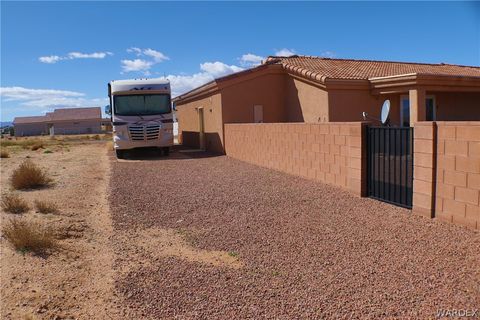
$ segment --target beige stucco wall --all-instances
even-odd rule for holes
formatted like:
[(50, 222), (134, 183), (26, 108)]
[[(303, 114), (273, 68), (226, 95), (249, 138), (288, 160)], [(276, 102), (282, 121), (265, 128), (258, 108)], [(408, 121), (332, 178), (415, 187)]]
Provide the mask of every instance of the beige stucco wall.
[(269, 73), (262, 71), (258, 71), (259, 76), (242, 81), (221, 89), (222, 94), (223, 116), (224, 123), (250, 123), (254, 122), (254, 105), (263, 105), (263, 122), (267, 123), (288, 121), (285, 110), (285, 75), (282, 73)]
[(57, 134), (80, 134), (101, 133), (101, 120), (99, 119), (97, 120), (90, 120), (68, 121), (61, 121), (53, 123), (54, 133)]
[(223, 152), (223, 129), (221, 104), (221, 97), (219, 93), (217, 93), (185, 104), (177, 104), (176, 116), (179, 124), (179, 132), (183, 144), (189, 146), (197, 148), (199, 147), (199, 135), (200, 125), (199, 121), (198, 108), (204, 108), (205, 144), (208, 151)]
[(101, 123), (100, 119), (98, 120), (89, 120), (67, 121), (58, 121), (52, 122), (16, 124), (14, 125), (15, 135), (18, 136), (29, 136), (49, 134), (49, 126), (53, 126), (54, 130), (54, 134), (58, 135), (67, 134), (80, 134), (101, 133)]
[(329, 117), (328, 100), (328, 93), (323, 89), (288, 75), (286, 75), (286, 109), (288, 122), (305, 122), (310, 123), (327, 122)]
[(263, 105), (263, 122), (286, 122), (285, 103), (285, 74), (264, 70), (246, 77), (245, 80), (234, 82), (225, 87), (221, 87), (217, 93), (182, 104), (177, 103), (177, 118), (179, 125), (179, 132), (184, 146), (199, 147), (199, 130), (198, 107), (204, 107), (206, 149), (211, 151), (224, 153), (223, 142), (223, 123), (250, 123), (254, 121), (254, 105)]
[(384, 99), (378, 96), (373, 96), (368, 89), (359, 89), (355, 90), (349, 89), (330, 89), (328, 94), (330, 121), (336, 122), (343, 121), (363, 121), (362, 112), (365, 111), (372, 117), (379, 118), (380, 114), (380, 109)]
[(15, 136), (32, 136), (46, 134), (48, 133), (48, 129), (46, 123), (24, 123), (22, 124), (14, 124), (14, 132)]
[(427, 92), (427, 95), (431, 94), (435, 95), (437, 108), (437, 121), (462, 121), (466, 120), (473, 121), (480, 121), (480, 92)]

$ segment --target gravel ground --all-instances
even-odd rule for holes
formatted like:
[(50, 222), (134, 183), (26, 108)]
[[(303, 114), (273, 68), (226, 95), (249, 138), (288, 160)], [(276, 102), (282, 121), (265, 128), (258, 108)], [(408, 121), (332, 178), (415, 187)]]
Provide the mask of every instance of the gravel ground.
[[(114, 224), (117, 279), (116, 290), (125, 305), (124, 316), (140, 318), (216, 319), (261, 318), (289, 319), (296, 318), (434, 318), (438, 309), (474, 309), (480, 307), (480, 234), (467, 229), (414, 216), (407, 210), (369, 199), (361, 199), (342, 189), (251, 165), (224, 156), (209, 157), (205, 154), (175, 153), (167, 158), (113, 162), (110, 199)], [(161, 235), (175, 234), (184, 239), (183, 246), (190, 246), (190, 258), (181, 256), (183, 251), (164, 250), (179, 239), (144, 235), (153, 230), (171, 230)], [(191, 258), (192, 250), (199, 253), (224, 252), (238, 261), (235, 265), (214, 263), (200, 257)]]

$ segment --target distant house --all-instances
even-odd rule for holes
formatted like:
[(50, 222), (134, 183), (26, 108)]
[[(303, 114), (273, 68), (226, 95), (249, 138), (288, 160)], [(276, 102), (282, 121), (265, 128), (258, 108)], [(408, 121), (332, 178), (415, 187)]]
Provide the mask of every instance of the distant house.
[(28, 136), (50, 134), (50, 135), (67, 134), (81, 134), (100, 133), (102, 124), (101, 109), (98, 107), (93, 107), (91, 108), (74, 108), (56, 109), (52, 112), (48, 112), (45, 116), (16, 117), (13, 122), (15, 134), (15, 136)]
[(391, 101), (390, 123), (395, 126), (408, 127), (418, 121), (480, 121), (480, 67), (444, 64), (429, 64), (401, 62), (337, 59), (303, 56), (290, 57), (270, 57), (260, 66), (217, 79), (180, 96), (173, 100), (176, 105), (179, 131), (183, 144), (218, 152), (224, 152), (224, 125), (228, 123), (268, 123), (291, 122), (320, 123), (354, 121), (363, 121), (362, 112), (366, 112), (373, 118), (379, 118), (382, 104), (387, 99)]
[(109, 132), (111, 132), (113, 128), (112, 126), (112, 122), (111, 118), (103, 118), (101, 123), (102, 129), (102, 131)]

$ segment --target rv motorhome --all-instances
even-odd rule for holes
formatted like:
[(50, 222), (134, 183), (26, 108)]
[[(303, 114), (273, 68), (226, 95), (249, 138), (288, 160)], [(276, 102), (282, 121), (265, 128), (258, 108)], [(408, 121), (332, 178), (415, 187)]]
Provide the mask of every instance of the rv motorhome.
[(105, 107), (105, 112), (111, 116), (113, 131), (114, 148), (118, 158), (123, 158), (125, 150), (140, 148), (148, 148), (155, 147), (162, 151), (165, 155), (169, 155), (169, 148), (174, 144), (173, 135), (173, 113), (172, 109), (170, 84), (168, 80), (160, 79), (136, 79), (132, 80), (121, 80), (111, 81), (108, 85), (108, 92), (110, 104)]

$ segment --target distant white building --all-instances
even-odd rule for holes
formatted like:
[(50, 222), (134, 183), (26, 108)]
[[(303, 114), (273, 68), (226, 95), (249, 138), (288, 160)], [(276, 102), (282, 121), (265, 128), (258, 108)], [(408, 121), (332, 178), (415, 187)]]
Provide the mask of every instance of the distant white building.
[(52, 112), (47, 113), (43, 116), (17, 117), (13, 121), (15, 136), (29, 136), (51, 134), (59, 135), (66, 134), (81, 134), (100, 133), (101, 131), (102, 119), (100, 107), (94, 107), (90, 108), (72, 108), (56, 109)]

